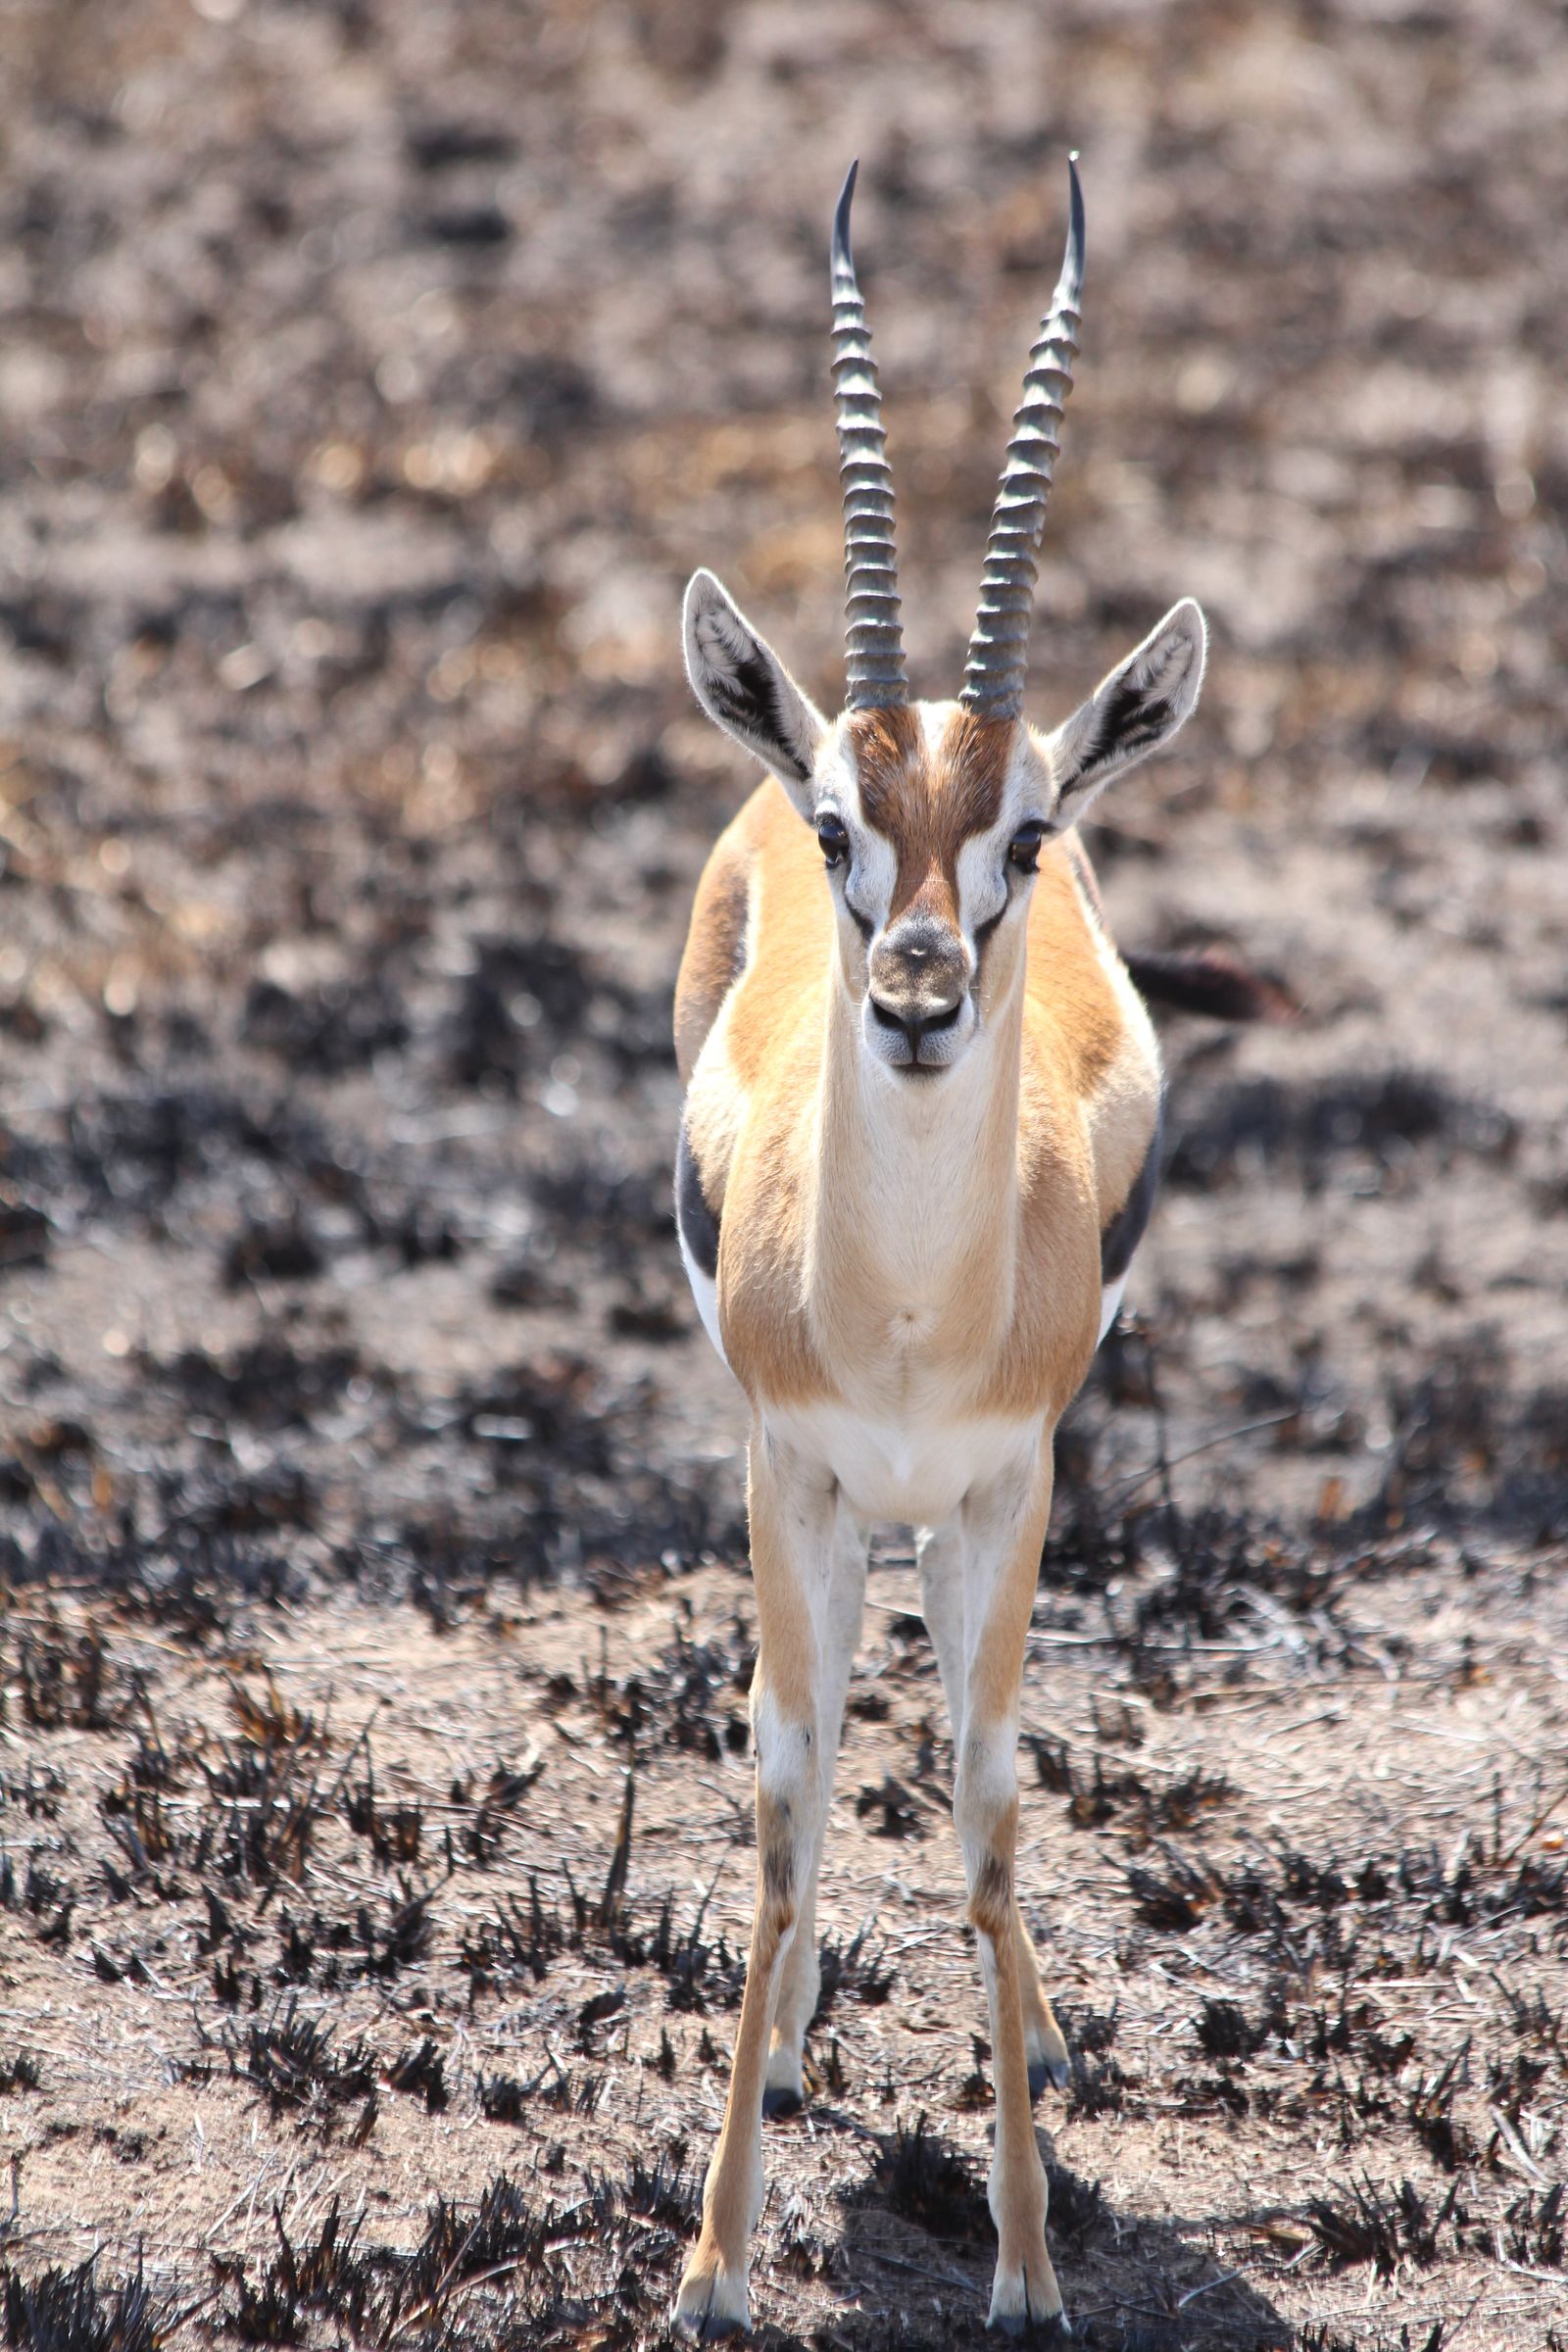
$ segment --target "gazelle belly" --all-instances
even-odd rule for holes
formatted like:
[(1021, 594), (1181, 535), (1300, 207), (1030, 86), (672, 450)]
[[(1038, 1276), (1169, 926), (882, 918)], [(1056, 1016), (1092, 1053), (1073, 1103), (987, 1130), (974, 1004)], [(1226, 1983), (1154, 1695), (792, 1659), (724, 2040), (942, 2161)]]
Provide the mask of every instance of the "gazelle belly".
[[(934, 1383), (927, 1393), (895, 1412), (878, 1398), (763, 1405), (762, 1420), (770, 1433), (831, 1475), (857, 1517), (935, 1526), (952, 1517), (970, 1493), (1014, 1475), (1027, 1482), (1037, 1462), (1046, 1428), (1044, 1415), (1024, 1417), (966, 1414), (955, 1408), (944, 1384)], [(1100, 1337), (1102, 1341), (1118, 1311), (1126, 1275), (1104, 1288)]]
[(1027, 1482), (1037, 1459), (1045, 1429), (1044, 1418), (957, 1417), (935, 1406), (899, 1417), (858, 1412), (840, 1401), (764, 1408), (763, 1421), (771, 1433), (833, 1476), (851, 1511), (860, 1518), (934, 1526), (954, 1516), (969, 1493), (1013, 1475)]

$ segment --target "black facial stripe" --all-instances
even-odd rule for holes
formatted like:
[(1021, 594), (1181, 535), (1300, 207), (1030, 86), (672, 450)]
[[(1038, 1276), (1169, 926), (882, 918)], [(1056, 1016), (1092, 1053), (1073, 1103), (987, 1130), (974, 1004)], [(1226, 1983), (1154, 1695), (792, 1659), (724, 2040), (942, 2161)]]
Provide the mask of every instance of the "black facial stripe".
[(1108, 1286), (1125, 1275), (1151, 1216), (1159, 1179), (1164, 1104), (1162, 1095), (1155, 1129), (1144, 1162), (1123, 1204), (1108, 1221), (1102, 1234), (1102, 1285)]
[(675, 1167), (675, 1202), (677, 1226), (682, 1240), (698, 1269), (710, 1279), (715, 1278), (721, 1223), (710, 1206), (703, 1190), (696, 1160), (689, 1144), (683, 1119), (679, 1132)]
[(791, 740), (775, 676), (768, 664), (754, 651), (734, 661), (730, 675), (710, 670), (706, 683), (718, 715), (767, 744), (803, 783), (811, 772)]
[(868, 942), (874, 937), (875, 923), (852, 904), (846, 891), (845, 904), (847, 909), (861, 935)]

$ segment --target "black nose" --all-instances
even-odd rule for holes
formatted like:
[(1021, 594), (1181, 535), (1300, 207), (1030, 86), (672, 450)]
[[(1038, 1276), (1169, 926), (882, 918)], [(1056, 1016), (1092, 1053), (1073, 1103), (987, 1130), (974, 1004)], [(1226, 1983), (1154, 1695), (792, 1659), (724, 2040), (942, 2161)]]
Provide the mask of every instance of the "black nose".
[(870, 1000), (872, 1014), (879, 1025), (891, 1031), (901, 1032), (908, 1042), (911, 1058), (917, 1059), (921, 1038), (952, 1028), (957, 1021), (961, 1004), (961, 998), (946, 1008), (929, 1014), (913, 1015), (898, 1012), (873, 995)]

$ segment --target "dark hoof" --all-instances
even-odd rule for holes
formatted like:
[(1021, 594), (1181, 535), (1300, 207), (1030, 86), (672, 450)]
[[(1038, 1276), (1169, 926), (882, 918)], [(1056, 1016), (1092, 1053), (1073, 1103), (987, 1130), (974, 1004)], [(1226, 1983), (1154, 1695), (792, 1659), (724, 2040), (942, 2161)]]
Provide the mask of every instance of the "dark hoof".
[(747, 2324), (743, 2320), (716, 2312), (712, 2308), (712, 2294), (711, 2290), (707, 2305), (691, 2312), (674, 2311), (671, 2315), (671, 2330), (681, 2339), (702, 2343), (718, 2342), (748, 2333)]
[(1040, 2059), (1030, 2062), (1028, 2069), (1028, 2085), (1031, 2103), (1037, 2103), (1048, 2083), (1058, 2090), (1065, 2089), (1070, 2080), (1070, 2069), (1065, 2061)]
[(1034, 2346), (1064, 2344), (1072, 2340), (1072, 2329), (1064, 2312), (1048, 2319), (1037, 2319), (1028, 2313), (1004, 2315), (989, 2324), (992, 2330), (1014, 2340), (1027, 2339)]
[(791, 2117), (802, 2111), (805, 2102), (801, 2096), (788, 2087), (764, 2087), (760, 2112), (765, 2120), (777, 2120)]

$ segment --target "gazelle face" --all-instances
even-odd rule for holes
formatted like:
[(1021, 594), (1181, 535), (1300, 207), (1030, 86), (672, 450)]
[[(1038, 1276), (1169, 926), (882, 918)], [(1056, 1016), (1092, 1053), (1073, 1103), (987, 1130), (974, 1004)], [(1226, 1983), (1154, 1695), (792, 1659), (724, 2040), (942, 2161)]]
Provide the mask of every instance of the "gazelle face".
[(903, 1084), (931, 1080), (955, 1065), (982, 1024), (1004, 958), (1001, 932), (1020, 926), (1041, 841), (1051, 830), (1051, 773), (1020, 725), (980, 720), (952, 703), (850, 713), (830, 738), (811, 780), (812, 819), (841, 924), (841, 969), (856, 1001), (865, 1053)]
[(711, 574), (699, 571), (688, 587), (684, 619), (686, 665), (698, 698), (716, 724), (765, 762), (815, 833), (840, 917), (839, 971), (858, 1006), (866, 1052), (902, 1082), (928, 1080), (955, 1064), (1003, 993), (1022, 949), (1029, 881), (1042, 841), (1078, 823), (1107, 783), (1174, 736), (1197, 701), (1204, 663), (1205, 628), (1197, 605), (1184, 599), (1051, 735), (1036, 735), (1022, 719), (986, 717), (956, 702), (861, 708), (829, 723)]

